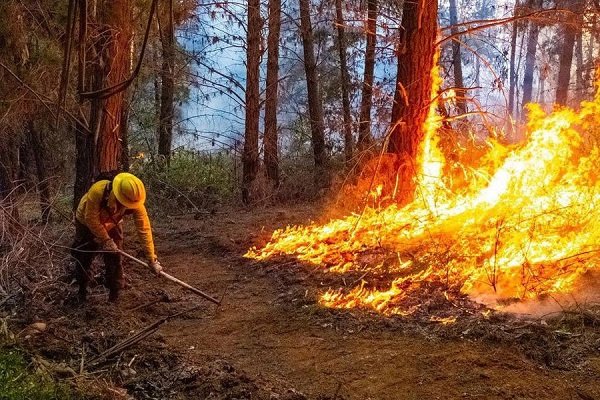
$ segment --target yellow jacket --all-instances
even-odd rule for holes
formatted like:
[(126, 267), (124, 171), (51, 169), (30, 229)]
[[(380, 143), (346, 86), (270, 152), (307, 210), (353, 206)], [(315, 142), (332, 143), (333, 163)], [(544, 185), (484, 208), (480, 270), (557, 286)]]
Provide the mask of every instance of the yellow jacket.
[(111, 238), (107, 232), (120, 223), (124, 215), (129, 213), (133, 214), (134, 220), (140, 240), (143, 244), (145, 249), (146, 257), (152, 261), (157, 259), (155, 252), (151, 227), (146, 209), (143, 205), (139, 208), (130, 210), (124, 207), (117, 202), (112, 189), (105, 207), (102, 203), (105, 195), (105, 189), (110, 181), (106, 180), (100, 180), (92, 185), (86, 194), (81, 199), (76, 212), (76, 219), (81, 223), (88, 227), (99, 243), (103, 243)]

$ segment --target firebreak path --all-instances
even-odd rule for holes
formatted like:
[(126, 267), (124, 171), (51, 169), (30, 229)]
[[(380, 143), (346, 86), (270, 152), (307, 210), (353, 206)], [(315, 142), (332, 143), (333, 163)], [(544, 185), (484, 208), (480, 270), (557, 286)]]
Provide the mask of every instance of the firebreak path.
[(227, 297), (219, 310), (202, 319), (173, 321), (160, 329), (168, 345), (187, 354), (199, 364), (222, 358), (252, 376), (270, 381), (283, 381), (314, 399), (320, 394), (332, 396), (339, 390), (339, 395), (349, 399), (454, 399), (458, 398), (495, 399), (600, 399), (600, 360), (591, 360), (586, 371), (568, 371), (548, 370), (529, 360), (512, 348), (460, 341), (443, 340), (392, 332), (367, 330), (362, 332), (339, 331), (307, 309), (281, 306), (281, 285), (274, 284), (272, 277), (240, 258), (239, 254), (252, 242), (251, 232), (259, 232), (261, 221), (278, 219), (264, 211), (262, 215), (255, 213), (247, 216), (227, 218), (219, 217), (219, 221), (185, 221), (186, 227), (178, 219), (157, 229), (157, 236), (170, 237), (168, 247), (159, 248), (159, 254), (170, 272), (194, 285), (220, 293), (227, 287)]

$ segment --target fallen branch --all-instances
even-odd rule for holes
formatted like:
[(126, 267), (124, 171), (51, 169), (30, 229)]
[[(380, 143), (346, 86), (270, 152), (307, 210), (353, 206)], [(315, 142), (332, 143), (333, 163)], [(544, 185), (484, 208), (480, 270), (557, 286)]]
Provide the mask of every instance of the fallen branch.
[(201, 306), (197, 305), (188, 309), (168, 316), (156, 321), (144, 328), (136, 334), (118, 343), (100, 354), (89, 361), (87, 365), (92, 366), (99, 364), (102, 361), (116, 354), (120, 353), (133, 346), (154, 333), (165, 323), (169, 320), (177, 317), (181, 315), (198, 309)]

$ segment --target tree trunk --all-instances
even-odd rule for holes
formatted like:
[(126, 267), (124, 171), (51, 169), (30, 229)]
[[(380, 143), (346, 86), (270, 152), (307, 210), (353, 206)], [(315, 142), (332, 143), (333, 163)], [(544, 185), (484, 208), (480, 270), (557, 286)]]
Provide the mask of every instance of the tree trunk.
[(86, 127), (84, 127), (78, 123), (74, 123), (73, 130), (75, 138), (75, 148), (76, 152), (75, 169), (74, 195), (73, 200), (73, 210), (77, 209), (80, 200), (87, 191), (93, 181), (94, 175), (93, 156), (95, 152), (94, 147), (93, 135), (86, 132)]
[(246, 104), (245, 123), (245, 136), (243, 156), (243, 167), (242, 200), (245, 204), (249, 204), (254, 200), (256, 195), (254, 186), (259, 167), (258, 148), (259, 125), (260, 109), (259, 86), (259, 78), (261, 29), (260, 0), (248, 0), (248, 7), (247, 50), (247, 67), (245, 100)]
[(345, 21), (343, 15), (342, 4), (342, 0), (335, 0), (336, 14), (336, 21), (338, 36), (338, 47), (340, 60), (341, 86), (343, 112), (345, 157), (346, 165), (349, 166), (352, 160), (354, 143), (353, 145), (352, 120), (349, 95), (350, 89), (350, 80), (347, 63), (347, 43), (345, 31)]
[[(154, 90), (154, 114), (153, 125), (157, 127), (156, 131), (148, 150), (150, 152), (150, 156), (153, 157), (153, 153), (158, 151), (158, 143), (160, 135), (160, 123), (161, 101), (161, 93), (160, 76), (160, 72), (154, 74), (153, 84)], [(158, 60), (155, 62), (158, 64)]]
[(36, 128), (32, 119), (28, 123), (28, 129), (27, 133), (28, 137), (27, 141), (34, 157), (36, 167), (37, 185), (37, 189), (39, 197), (42, 221), (46, 224), (49, 220), (50, 214), (50, 206), (51, 202), (50, 197), (50, 183), (48, 179), (46, 162), (47, 154), (45, 145), (39, 131)]
[(31, 146), (28, 133), (29, 121), (27, 127), (18, 147), (18, 161), (16, 179), (17, 184), (22, 184), (26, 190), (35, 188), (35, 179), (32, 172), (34, 169), (34, 161), (31, 156)]
[(175, 57), (175, 38), (173, 18), (173, 0), (167, 2), (168, 6), (161, 15), (166, 16), (163, 32), (161, 36), (162, 48), (161, 86), (160, 105), (159, 128), (158, 154), (164, 158), (168, 164), (170, 160), (172, 144), (173, 130), (174, 100), (174, 79)]
[[(126, 172), (130, 171), (130, 165), (129, 142), (129, 134), (128, 123), (121, 123), (121, 130), (120, 134), (121, 140), (120, 170)], [(122, 112), (122, 121), (128, 121), (129, 113), (129, 108), (130, 100), (128, 96), (124, 101), (124, 104)]]
[[(129, 78), (130, 64), (130, 43), (132, 36), (133, 4), (128, 0), (106, 0), (97, 4), (92, 2), (89, 13), (84, 0), (81, 6), (80, 45), (79, 86), (81, 90), (88, 86), (94, 92), (113, 87)], [(76, 142), (76, 177), (74, 191), (74, 208), (76, 208), (82, 195), (87, 191), (95, 176), (103, 172), (117, 171), (121, 166), (123, 124), (127, 124), (125, 118), (127, 114), (123, 110), (126, 106), (126, 90), (121, 90), (104, 98), (97, 96), (91, 99), (89, 109), (88, 126), (75, 126)], [(95, 39), (93, 46), (89, 46), (86, 39), (87, 21), (91, 21), (90, 26), (96, 30), (89, 36)], [(88, 49), (86, 63), (84, 55), (85, 49)], [(80, 105), (84, 107), (85, 101), (80, 98)], [(90, 76), (87, 83), (86, 76)]]
[[(464, 89), (464, 84), (462, 66), (461, 46), (459, 40), (452, 40), (452, 60), (454, 79), (454, 83), (456, 94), (456, 104), (460, 114), (465, 114), (467, 111), (466, 98), (466, 92)], [(451, 34), (454, 35), (458, 33), (458, 29), (455, 24), (458, 24), (458, 17), (456, 0), (450, 0), (449, 5), (449, 9), (451, 29)]]
[(325, 147), (324, 130), (324, 120), (321, 95), (316, 63), (314, 52), (314, 41), (311, 21), (310, 18), (310, 4), (309, 0), (299, 0), (300, 4), (301, 29), (304, 55), (304, 63), (307, 85), (309, 111), (315, 166), (314, 176), (315, 184), (317, 188), (329, 187), (329, 175), (327, 155)]
[[(509, 71), (510, 75), (509, 82), (509, 90), (508, 107), (509, 113), (514, 119), (515, 105), (515, 94), (517, 82), (516, 60), (516, 56), (517, 40), (519, 28), (519, 21), (515, 20), (512, 25), (511, 45), (510, 56), (510, 60)], [(518, 17), (520, 14), (520, 0), (515, 0), (514, 13), (513, 12), (514, 17)]]
[(546, 77), (541, 76), (540, 79), (539, 95), (537, 101), (540, 105), (543, 105), (545, 102), (545, 87)]
[(427, 117), (431, 100), (433, 82), (431, 72), (434, 66), (436, 50), (435, 46), (437, 31), (437, 19), (438, 1), (419, 0), (418, 2), (405, 2), (403, 12), (401, 28), (402, 38), (398, 50), (398, 67), (397, 80), (392, 113), (391, 124), (392, 128), (389, 140), (388, 151), (397, 155), (399, 180), (402, 187), (398, 194), (398, 200), (405, 201), (411, 198), (414, 192), (413, 178), (415, 173), (415, 163), (419, 146), (424, 134), (424, 123)]
[(584, 97), (585, 87), (585, 83), (583, 79), (585, 73), (584, 69), (583, 50), (583, 33), (581, 29), (577, 34), (576, 43), (576, 73), (577, 95), (577, 100), (580, 101)]
[[(530, 21), (530, 27), (526, 52), (524, 77), (523, 86), (523, 101), (522, 103), (523, 107), (532, 101), (533, 85), (534, 72), (536, 60), (536, 56), (540, 27), (536, 21)], [(529, 0), (530, 12), (532, 11), (541, 9), (542, 5), (542, 0)], [(521, 116), (524, 116), (525, 112), (521, 112)]]
[(597, 28), (597, 16), (595, 13), (591, 18), (589, 33), (589, 39), (587, 44), (586, 55), (585, 71), (584, 78), (584, 82), (586, 86), (586, 92), (590, 85), (593, 84), (592, 78), (592, 74), (594, 70), (595, 61), (594, 56), (594, 49), (596, 44)]
[(376, 38), (377, 24), (377, 0), (367, 0), (368, 13), (367, 14), (366, 39), (365, 63), (359, 122), (358, 143), (358, 150), (362, 151), (369, 147), (372, 140), (371, 135), (371, 118), (372, 98), (374, 78)]
[[(104, 22), (100, 36), (106, 40), (100, 40), (101, 47), (97, 46), (105, 66), (101, 81), (105, 87), (111, 87), (126, 80), (129, 76), (130, 64), (130, 41), (132, 37), (132, 16), (133, 4), (128, 0), (113, 0), (104, 2), (100, 17)], [(121, 148), (121, 125), (128, 122), (122, 119), (126, 96), (126, 91), (121, 91), (102, 101), (103, 112), (101, 113), (99, 134), (96, 148), (97, 156), (97, 172), (106, 172), (118, 170), (121, 164), (120, 159), (122, 153)]]
[(569, 0), (564, 4), (565, 8), (572, 12), (568, 16), (565, 21), (563, 34), (562, 51), (560, 55), (559, 68), (556, 97), (556, 103), (562, 105), (567, 105), (571, 74), (571, 69), (573, 58), (575, 41), (577, 34), (581, 27), (578, 23), (578, 18), (577, 13), (581, 12), (582, 8), (582, 0)]
[(15, 199), (15, 172), (18, 161), (18, 143), (14, 140), (15, 135), (6, 131), (0, 134), (0, 147), (3, 151), (0, 151), (0, 203), (2, 207), (1, 211), (7, 212), (14, 219), (7, 225), (11, 228), (15, 226), (13, 222), (19, 222), (19, 211)]
[(279, 44), (281, 21), (281, 0), (269, 0), (269, 15), (267, 44), (268, 48), (265, 107), (264, 158), (265, 168), (268, 181), (269, 180), (271, 187), (276, 188), (279, 184), (278, 143), (277, 112), (279, 68)]
[[(92, 134), (87, 132), (88, 126), (83, 126), (80, 122), (76, 122), (72, 125), (75, 147), (75, 178), (73, 192), (73, 201), (72, 208), (74, 212), (77, 208), (80, 200), (87, 190), (92, 181), (93, 172), (93, 139)], [(88, 81), (89, 66), (87, 60), (90, 48), (87, 45), (87, 24), (89, 16), (87, 0), (78, 0), (79, 19), (78, 30), (78, 47), (77, 90), (79, 94), (89, 90)], [(83, 114), (84, 101), (79, 97), (79, 104), (80, 110)]]

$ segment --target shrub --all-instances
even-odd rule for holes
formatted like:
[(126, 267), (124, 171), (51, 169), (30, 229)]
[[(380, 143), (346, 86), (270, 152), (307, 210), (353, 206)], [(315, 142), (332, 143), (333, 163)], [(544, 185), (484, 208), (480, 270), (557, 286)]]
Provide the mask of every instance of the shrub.
[(233, 198), (237, 190), (236, 159), (225, 152), (211, 153), (200, 152), (189, 150), (179, 150), (174, 152), (168, 165), (161, 159), (150, 160), (143, 158), (138, 159), (132, 166), (132, 172), (143, 180), (147, 188), (149, 205), (160, 204), (162, 209), (172, 209), (169, 205), (179, 210), (189, 211), (212, 210), (220, 204)]

